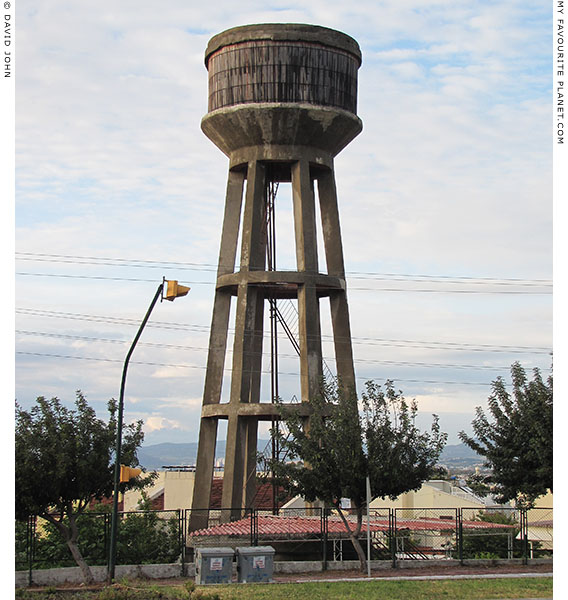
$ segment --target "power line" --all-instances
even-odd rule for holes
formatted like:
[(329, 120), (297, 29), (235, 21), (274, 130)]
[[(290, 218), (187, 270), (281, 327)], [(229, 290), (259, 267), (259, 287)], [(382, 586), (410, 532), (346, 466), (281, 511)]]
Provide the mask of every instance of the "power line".
[[(131, 318), (93, 315), (81, 313), (72, 313), (60, 311), (52, 311), (33, 309), (18, 308), (14, 311), (19, 314), (51, 318), (59, 318), (71, 320), (76, 320), (116, 324), (131, 326), (140, 326), (140, 318)], [(148, 328), (152, 328), (187, 331), (194, 331), (208, 333), (209, 327), (201, 325), (195, 325), (170, 322), (151, 321), (147, 325)]]
[[(17, 259), (38, 262), (47, 262), (101, 266), (115, 266), (137, 268), (172, 268), (216, 272), (217, 264), (173, 261), (160, 261), (140, 259), (129, 259), (110, 257), (101, 257), (24, 252), (16, 252)], [(357, 279), (389, 280), (394, 279), (398, 280), (421, 281), (426, 280), (447, 283), (491, 284), (496, 285), (518, 285), (527, 286), (550, 287), (553, 282), (549, 279), (503, 278), (441, 275), (394, 273), (387, 273), (363, 271), (352, 271), (346, 273), (350, 278)], [(234, 265), (223, 265), (233, 268)]]
[(552, 291), (533, 291), (511, 290), (467, 290), (445, 289), (413, 288), (375, 288), (357, 287), (349, 286), (349, 292), (356, 291), (392, 292), (421, 293), (436, 293), (459, 294), (494, 294), (517, 295), (550, 295)]
[(172, 265), (177, 268), (182, 268), (187, 267), (191, 268), (200, 267), (209, 267), (216, 269), (217, 265), (205, 263), (184, 262), (174, 261), (161, 261), (118, 258), (68, 255), (40, 253), (16, 252), (15, 255), (21, 255), (20, 260), (36, 260), (32, 257), (38, 257), (37, 260), (46, 260), (48, 262), (63, 262), (59, 260), (48, 260), (51, 259), (71, 259), (64, 262), (75, 262), (73, 259), (88, 261), (95, 261), (80, 264), (99, 264), (98, 261), (112, 261), (118, 263), (123, 263), (127, 266), (141, 266), (161, 268), (165, 266)]
[[(409, 288), (404, 288), (380, 287), (376, 288), (366, 287), (356, 287), (350, 286), (349, 291), (397, 292), (410, 293), (435, 293), (458, 294), (482, 294), (527, 295), (550, 295), (553, 291), (500, 290), (456, 289)], [(141, 282), (152, 283), (157, 281), (147, 279), (118, 277), (66, 274), (17, 272), (14, 275), (24, 276), (63, 278), (93, 280), (125, 281), (134, 282)], [(195, 285), (215, 285), (215, 282), (193, 281), (184, 281), (184, 283)], [(323, 290), (327, 288), (317, 285), (319, 290)], [(336, 288), (330, 287), (326, 289), (333, 290)]]
[[(358, 343), (374, 345), (389, 345), (404, 347), (474, 351), (491, 352), (508, 352), (542, 354), (550, 354), (551, 350), (547, 347), (481, 344), (425, 340), (394, 339), (352, 336), (353, 343)], [(59, 318), (73, 320), (79, 320), (126, 325), (139, 326), (139, 318), (130, 318), (46, 310), (20, 307), (14, 312), (24, 315), (52, 318)], [(172, 322), (152, 321), (147, 324), (147, 327), (160, 329), (196, 331), (206, 333), (210, 331), (208, 326)], [(333, 336), (321, 335), (322, 339), (331, 341)]]
[(469, 283), (491, 283), (497, 285), (519, 285), (528, 286), (532, 285), (545, 286), (552, 286), (552, 280), (548, 279), (501, 278), (462, 276), (440, 275), (416, 274), (388, 273), (362, 272), (354, 271), (349, 272), (350, 277), (354, 279), (399, 278), (413, 278), (410, 280), (441, 280), (445, 283), (452, 283), (456, 282), (461, 283), (465, 281)]
[(211, 272), (216, 272), (216, 265), (204, 263), (199, 263), (167, 261), (156, 261), (114, 258), (102, 258), (64, 255), (57, 255), (26, 253), (16, 253), (24, 256), (16, 256), (17, 260), (54, 263), (63, 264), (73, 264), (97, 266), (109, 266), (133, 268), (154, 268), (158, 269), (169, 268), (174, 268), (182, 270), (201, 270)]
[[(123, 363), (123, 360), (106, 358), (78, 356), (48, 353), (21, 351), (16, 351), (16, 354), (23, 355), (64, 359), (71, 359), (100, 362)], [(455, 385), (478, 386), (489, 386), (493, 384), (485, 382), (475, 382), (427, 380), (405, 379), (396, 378), (396, 382), (405, 383), (413, 383), (439, 385)], [(130, 361), (130, 364), (135, 364), (149, 366), (195, 369), (206, 370), (207, 366), (202, 366), (182, 364), (174, 364), (143, 361)], [(362, 379), (367, 380), (371, 379), (376, 381), (387, 379), (382, 377), (372, 377), (358, 376), (357, 379)], [(280, 375), (299, 377), (299, 373), (295, 372), (279, 372)], [(257, 373), (266, 374), (270, 374), (270, 371), (259, 371), (251, 370), (251, 374)], [(223, 368), (224, 372), (232, 372), (231, 368)]]
[[(137, 282), (158, 283), (157, 279), (126, 278), (124, 277), (93, 276), (70, 274), (37, 273), (24, 272), (15, 272), (15, 275), (24, 276), (50, 277), (59, 278), (83, 279), (100, 280), (123, 281)], [(205, 284), (213, 286), (214, 282), (192, 281), (184, 281), (184, 283), (189, 283), (193, 285)]]
[[(464, 364), (436, 363), (367, 359), (355, 359), (355, 364), (365, 363), (372, 364), (379, 364), (391, 366), (430, 368), (445, 368), (475, 370), (482, 370), (501, 371), (508, 370), (509, 366), (470, 365)], [(22, 330), (15, 330), (15, 334), (62, 339), (71, 339), (92, 342), (96, 342), (126, 344), (131, 341), (116, 339), (75, 335), (36, 331)], [(209, 348), (202, 346), (192, 346), (161, 343), (143, 342), (139, 342), (138, 346), (183, 350), (188, 350), (207, 351)], [(297, 359), (297, 355), (281, 353), (280, 357), (285, 358)], [(324, 360), (333, 360), (333, 357), (322, 356)], [(263, 352), (262, 356), (269, 356), (269, 353)], [(228, 353), (232, 352), (230, 347), (226, 349)]]

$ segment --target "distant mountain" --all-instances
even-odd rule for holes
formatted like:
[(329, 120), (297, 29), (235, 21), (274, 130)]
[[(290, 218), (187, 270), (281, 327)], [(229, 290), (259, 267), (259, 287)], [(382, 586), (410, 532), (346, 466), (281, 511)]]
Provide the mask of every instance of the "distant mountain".
[[(153, 445), (145, 446), (139, 449), (138, 454), (139, 462), (147, 469), (154, 470), (158, 470), (165, 466), (192, 466), (196, 463), (198, 443), (194, 442), (189, 443), (162, 443)], [(218, 440), (216, 447), (216, 458), (224, 458), (225, 452), (225, 440)]]
[(477, 466), (481, 467), (484, 462), (484, 457), (478, 454), (473, 450), (464, 444), (459, 444), (455, 445), (449, 445), (445, 447), (440, 457), (439, 462), (447, 467), (452, 471), (453, 470), (470, 469)]
[(445, 446), (441, 456), (441, 460), (448, 459), (453, 459), (476, 458), (482, 460), (478, 454), (468, 446), (462, 443), (454, 445), (449, 445)]
[(196, 460), (197, 452), (197, 443), (161, 443), (156, 445), (144, 446), (138, 450), (138, 458), (140, 463), (147, 469), (160, 469), (164, 466), (169, 466), (194, 465)]
[[(197, 454), (197, 442), (190, 443), (163, 443), (141, 447), (138, 453), (139, 462), (147, 469), (152, 470), (158, 470), (165, 466), (195, 466)], [(465, 464), (474, 464), (482, 462), (482, 458), (465, 444), (447, 445), (441, 455), (440, 462), (450, 464), (454, 463)], [(218, 440), (216, 448), (216, 458), (225, 458), (225, 440)], [(269, 440), (258, 439), (258, 450), (263, 451), (269, 442)]]

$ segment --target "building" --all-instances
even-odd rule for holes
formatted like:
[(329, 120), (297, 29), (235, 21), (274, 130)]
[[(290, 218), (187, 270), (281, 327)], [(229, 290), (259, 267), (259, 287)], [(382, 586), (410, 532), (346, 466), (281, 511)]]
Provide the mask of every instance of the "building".
[[(144, 493), (149, 499), (153, 510), (185, 510), (191, 508), (195, 481), (195, 467), (173, 467), (167, 470), (157, 472), (158, 476), (153, 485), (145, 489)], [(257, 487), (257, 492), (253, 500), (253, 508), (268, 510), (273, 508), (273, 489), (270, 483), (259, 483)], [(213, 478), (211, 493), (210, 510), (219, 510), (222, 506), (223, 471)], [(124, 494), (124, 511), (138, 511), (139, 503), (142, 499), (142, 492), (138, 490), (130, 490)], [(289, 501), (290, 497), (286, 495), (283, 489), (278, 489), (279, 498), (283, 498), (280, 505)]]
[(553, 494), (549, 490), (546, 494), (536, 499), (534, 508), (527, 511), (527, 524), (530, 556), (532, 557), (535, 549), (544, 550), (553, 550)]
[(386, 499), (374, 499), (370, 505), (371, 509), (391, 508), (414, 509), (437, 509), (452, 508), (483, 509), (487, 508), (487, 501), (475, 494), (464, 484), (442, 480), (431, 480), (423, 483), (419, 490), (406, 492), (394, 500)]

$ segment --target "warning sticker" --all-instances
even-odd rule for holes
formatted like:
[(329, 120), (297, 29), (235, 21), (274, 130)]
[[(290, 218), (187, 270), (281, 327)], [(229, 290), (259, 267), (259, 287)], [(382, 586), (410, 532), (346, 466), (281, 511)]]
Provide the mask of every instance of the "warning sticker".
[(210, 558), (210, 571), (219, 571), (223, 570), (223, 563), (224, 559), (221, 557), (212, 557), (214, 558)]
[(265, 567), (265, 556), (254, 556), (253, 559), (253, 568), (256, 569), (264, 569)]

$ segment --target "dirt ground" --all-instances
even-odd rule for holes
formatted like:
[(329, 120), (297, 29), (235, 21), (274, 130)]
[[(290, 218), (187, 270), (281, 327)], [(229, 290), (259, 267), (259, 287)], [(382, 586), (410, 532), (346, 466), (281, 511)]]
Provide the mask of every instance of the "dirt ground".
[[(552, 564), (548, 565), (505, 565), (481, 567), (461, 566), (457, 565), (447, 566), (438, 566), (414, 568), (384, 568), (371, 570), (371, 577), (375, 578), (392, 577), (412, 577), (437, 576), (468, 575), (474, 577), (475, 575), (506, 574), (539, 573), (552, 573)], [(280, 573), (274, 574), (274, 582), (285, 582), (327, 579), (358, 578), (367, 576), (359, 570), (341, 571), (330, 570), (323, 572), (287, 574)]]
[[(409, 568), (387, 568), (375, 569), (371, 571), (371, 578), (443, 576), (464, 575), (473, 577), (477, 575), (539, 573), (552, 573), (552, 564), (544, 565), (505, 565), (481, 567), (462, 566), (456, 565), (446, 567), (437, 565), (431, 567)], [(275, 573), (273, 579), (275, 583), (289, 583), (320, 580), (356, 578), (366, 577), (366, 573), (362, 573), (358, 570), (330, 570), (322, 572), (298, 573), (287, 574), (283, 573)], [(99, 590), (103, 588), (103, 584), (88, 586), (73, 584), (60, 584), (55, 587), (63, 591), (74, 591)], [(167, 585), (171, 586), (180, 585), (187, 579), (184, 578), (173, 578), (167, 579), (152, 580), (152, 585)], [(45, 586), (33, 586), (27, 590), (34, 591), (42, 591)], [(135, 585), (135, 581), (131, 579), (130, 584)]]

